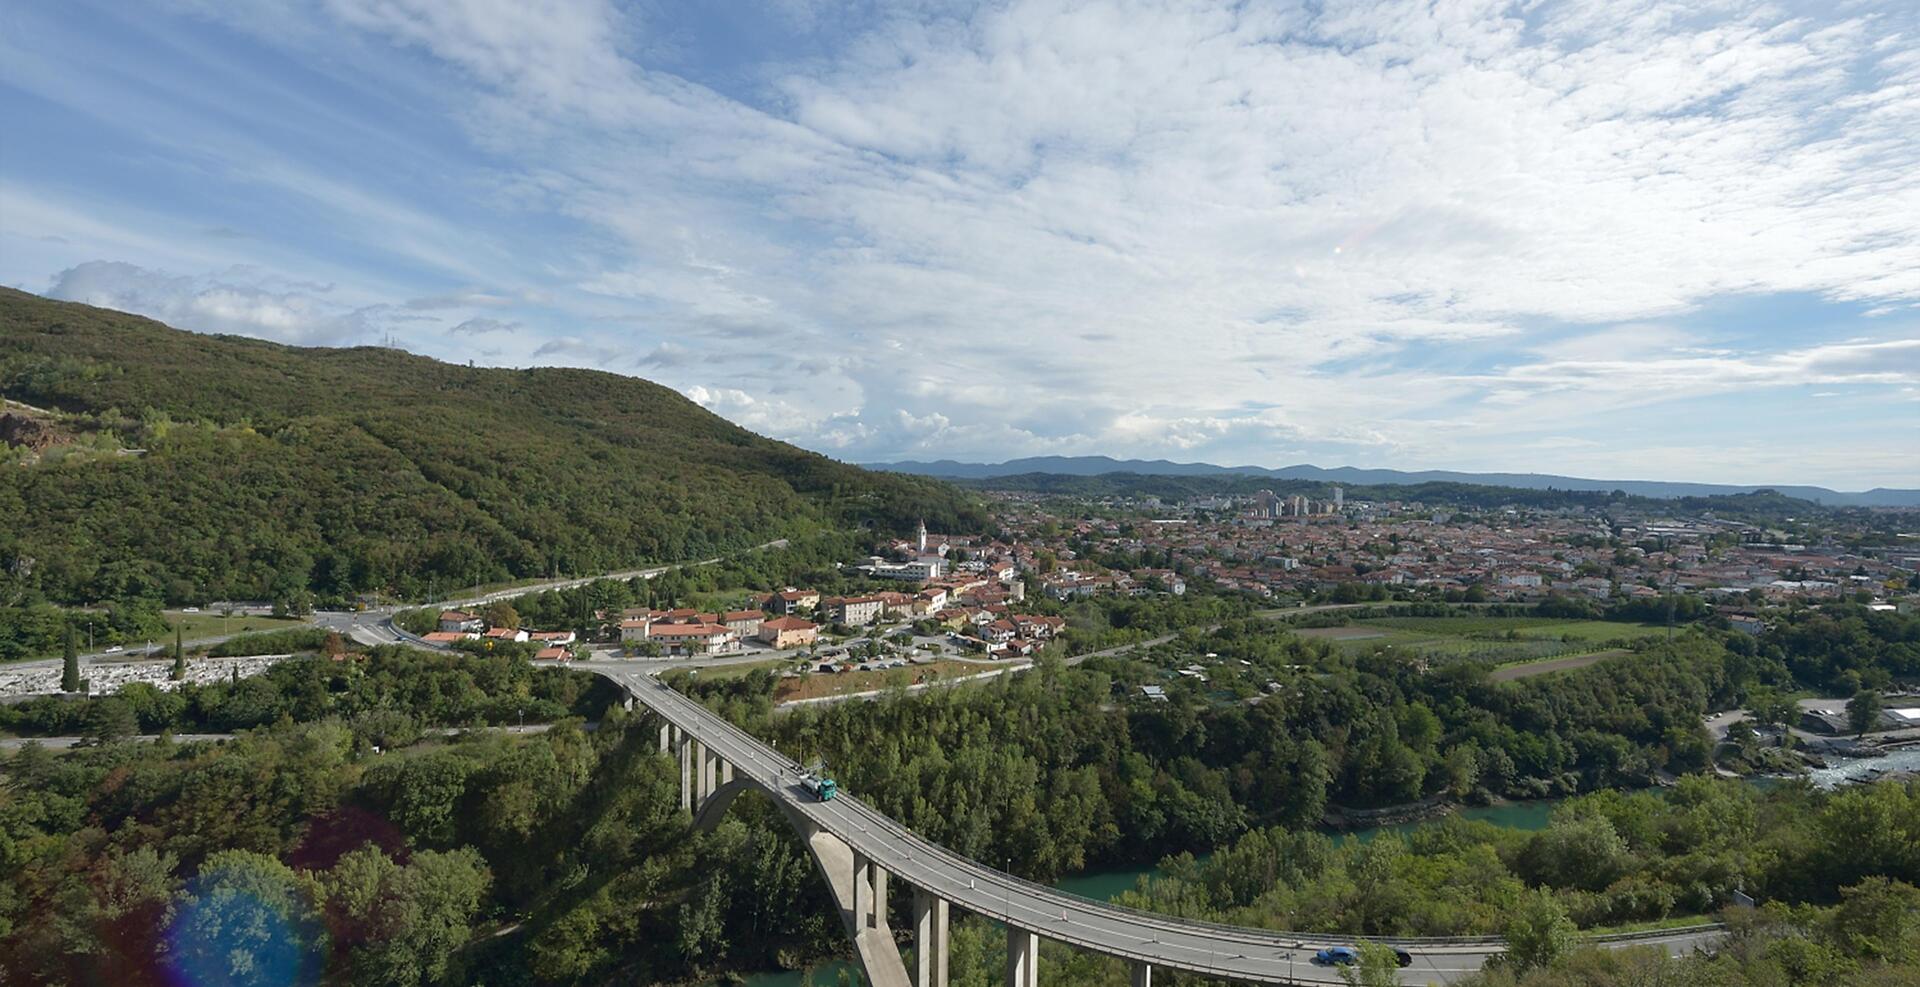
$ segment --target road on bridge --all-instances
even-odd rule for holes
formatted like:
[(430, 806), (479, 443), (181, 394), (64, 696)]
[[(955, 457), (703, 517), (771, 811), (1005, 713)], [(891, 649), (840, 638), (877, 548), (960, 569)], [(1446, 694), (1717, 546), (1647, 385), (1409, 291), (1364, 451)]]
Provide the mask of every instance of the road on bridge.
[[(733, 765), (736, 772), (767, 790), (897, 877), (968, 911), (1011, 924), (1059, 942), (1160, 967), (1259, 983), (1341, 984), (1339, 970), (1312, 964), (1312, 954), (1321, 946), (1353, 943), (1352, 937), (1283, 933), (1192, 921), (1096, 902), (1024, 880), (961, 856), (921, 838), (853, 796), (844, 794), (824, 803), (813, 800), (799, 782), (801, 766), (644, 672), (597, 668), (653, 711)], [(1414, 964), (1401, 972), (1403, 984), (1451, 983), (1477, 970), (1502, 948), (1496, 940), (1442, 941), (1396, 940), (1414, 956)], [(1642, 941), (1683, 953), (1717, 935), (1717, 931), (1696, 929), (1662, 933)]]

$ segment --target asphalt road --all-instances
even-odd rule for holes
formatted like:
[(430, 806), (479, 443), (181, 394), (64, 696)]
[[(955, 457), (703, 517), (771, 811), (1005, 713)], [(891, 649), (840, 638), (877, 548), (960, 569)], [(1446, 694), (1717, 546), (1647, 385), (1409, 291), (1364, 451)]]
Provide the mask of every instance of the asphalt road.
[[(953, 853), (927, 841), (847, 793), (827, 802), (814, 802), (799, 783), (799, 765), (642, 672), (597, 669), (734, 765), (736, 775), (753, 779), (903, 881), (926, 889), (962, 909), (1028, 930), (1049, 939), (1159, 967), (1259, 983), (1341, 984), (1339, 970), (1311, 963), (1312, 953), (1321, 946), (1353, 943), (1352, 938), (1287, 934), (1189, 921), (1096, 902), (1025, 881)], [(1502, 948), (1496, 941), (1430, 942), (1399, 940), (1415, 959), (1400, 975), (1405, 984), (1451, 983), (1477, 970)], [(1641, 942), (1682, 953), (1718, 935), (1716, 930), (1667, 933)]]
[[(605, 579), (626, 580), (637, 578), (651, 579), (674, 569), (714, 565), (731, 555), (694, 561), (572, 578), (550, 580), (508, 588), (476, 596), (418, 604), (407, 608), (428, 607), (447, 609), (470, 608), (548, 591), (570, 589)], [(407, 643), (417, 647), (444, 650), (398, 630), (391, 621), (397, 608), (386, 607), (359, 611), (327, 611), (315, 613), (314, 624), (337, 632), (363, 644), (376, 645)], [(736, 554), (744, 555), (763, 550), (785, 548), (789, 543), (787, 539), (776, 539)]]

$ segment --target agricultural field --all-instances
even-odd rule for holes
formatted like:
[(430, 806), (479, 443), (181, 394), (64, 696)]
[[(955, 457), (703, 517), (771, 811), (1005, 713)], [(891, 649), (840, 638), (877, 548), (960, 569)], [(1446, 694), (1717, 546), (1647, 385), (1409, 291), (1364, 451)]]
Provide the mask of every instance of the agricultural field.
[(1326, 641), (1350, 653), (1363, 654), (1386, 650), (1444, 659), (1474, 659), (1501, 665), (1552, 660), (1622, 649), (1641, 639), (1665, 633), (1664, 626), (1589, 620), (1568, 620), (1539, 617), (1460, 617), (1389, 617), (1357, 621), (1341, 627), (1304, 629), (1294, 632), (1303, 637)]

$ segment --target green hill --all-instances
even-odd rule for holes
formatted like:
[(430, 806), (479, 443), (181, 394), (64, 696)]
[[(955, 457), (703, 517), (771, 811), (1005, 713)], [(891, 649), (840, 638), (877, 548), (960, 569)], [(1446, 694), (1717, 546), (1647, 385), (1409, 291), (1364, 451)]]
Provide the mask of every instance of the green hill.
[(740, 429), (661, 385), (609, 373), (571, 369), (475, 369), (381, 348), (307, 349), (242, 338), (189, 333), (132, 315), (0, 289), (0, 394), (9, 400), (0, 433), (0, 607), (40, 599), (69, 603), (157, 596), (172, 601), (279, 598), (304, 589), (324, 599), (377, 589), (416, 597), (434, 587), (706, 557), (786, 536), (853, 524), (902, 533), (921, 515), (938, 528), (970, 529), (983, 520), (968, 497), (935, 480), (866, 471)]

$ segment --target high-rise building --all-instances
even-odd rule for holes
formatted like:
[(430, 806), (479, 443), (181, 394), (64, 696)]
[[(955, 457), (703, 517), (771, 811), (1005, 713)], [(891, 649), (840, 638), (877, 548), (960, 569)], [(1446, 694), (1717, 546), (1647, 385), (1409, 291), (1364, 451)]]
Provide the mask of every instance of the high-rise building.
[(1337, 486), (1333, 488), (1333, 507), (1336, 513), (1343, 509), (1343, 489)]
[(1269, 489), (1263, 489), (1256, 492), (1254, 496), (1256, 516), (1262, 518), (1272, 518), (1279, 515), (1279, 502), (1275, 494)]

